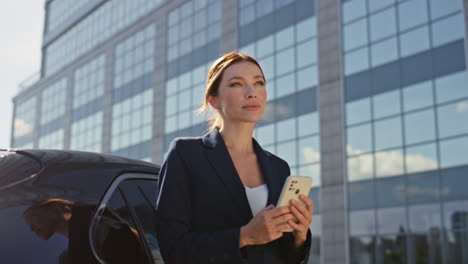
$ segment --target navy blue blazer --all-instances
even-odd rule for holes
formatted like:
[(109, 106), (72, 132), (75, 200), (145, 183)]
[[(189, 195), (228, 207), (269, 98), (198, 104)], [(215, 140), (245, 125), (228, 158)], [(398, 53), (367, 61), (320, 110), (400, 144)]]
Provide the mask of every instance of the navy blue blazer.
[[(308, 258), (311, 240), (310, 230), (305, 245), (299, 249), (293, 248), (293, 238), (292, 233), (286, 233), (280, 238), (264, 245), (248, 246), (239, 249), (239, 241), (240, 227), (247, 224), (253, 217), (244, 188), (218, 129), (214, 129), (201, 138), (178, 138), (172, 142), (161, 170), (161, 189), (158, 199), (156, 230), (162, 256), (167, 264), (197, 263), (267, 263), (272, 264), (279, 263), (306, 263)], [(290, 170), (288, 165), (285, 161), (262, 149), (258, 143), (253, 139), (254, 146), (260, 165), (263, 176), (269, 191), (268, 204), (276, 205), (286, 177), (290, 175)]]

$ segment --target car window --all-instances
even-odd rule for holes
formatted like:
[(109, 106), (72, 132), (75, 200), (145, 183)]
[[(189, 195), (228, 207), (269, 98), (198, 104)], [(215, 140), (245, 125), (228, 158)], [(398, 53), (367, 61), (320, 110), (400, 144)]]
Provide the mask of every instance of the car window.
[(125, 202), (119, 186), (113, 193), (98, 220), (94, 229), (94, 248), (99, 258), (107, 263), (149, 263), (143, 242), (133, 219), (132, 214)]
[(157, 185), (157, 181), (151, 180), (126, 180), (120, 185), (128, 202), (137, 216), (137, 220), (141, 226), (145, 235), (146, 243), (150, 247), (151, 254), (155, 263), (163, 263), (158, 243), (156, 237), (155, 225), (156, 217), (156, 213)]

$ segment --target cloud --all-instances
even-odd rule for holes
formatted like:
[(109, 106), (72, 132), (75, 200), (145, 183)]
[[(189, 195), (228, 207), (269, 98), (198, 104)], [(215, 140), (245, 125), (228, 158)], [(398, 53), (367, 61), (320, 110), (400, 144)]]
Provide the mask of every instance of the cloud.
[(303, 150), (301, 154), (304, 156), (305, 163), (311, 163), (316, 162), (320, 160), (320, 150), (315, 150), (311, 147), (306, 147), (301, 150)]
[(467, 111), (468, 111), (468, 101), (464, 101), (466, 102), (461, 102), (456, 105), (457, 112), (461, 113)]
[[(404, 173), (403, 165), (405, 161), (405, 158), (400, 150), (391, 150), (389, 151), (381, 151), (375, 153), (376, 172), (375, 173), (377, 177), (385, 177), (389, 176), (400, 175)], [(354, 180), (368, 179), (373, 177), (374, 163), (374, 159), (372, 154), (366, 154), (360, 155), (363, 151), (354, 149), (348, 145), (348, 153), (352, 155), (359, 155), (357, 157), (348, 159), (348, 175), (349, 179)], [(421, 154), (406, 154), (406, 160), (407, 172), (411, 172), (424, 171), (436, 169), (438, 165), (436, 161), (428, 157)]]
[(15, 135), (16, 137), (20, 137), (29, 134), (32, 130), (32, 126), (25, 121), (21, 119), (16, 119), (14, 122), (14, 127)]

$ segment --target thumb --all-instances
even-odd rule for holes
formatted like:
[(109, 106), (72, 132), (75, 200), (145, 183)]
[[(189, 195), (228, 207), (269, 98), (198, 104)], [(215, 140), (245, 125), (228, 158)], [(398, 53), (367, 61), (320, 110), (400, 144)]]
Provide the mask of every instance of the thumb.
[(274, 209), (275, 207), (275, 206), (271, 204), (269, 205), (262, 210), (263, 211), (268, 211)]

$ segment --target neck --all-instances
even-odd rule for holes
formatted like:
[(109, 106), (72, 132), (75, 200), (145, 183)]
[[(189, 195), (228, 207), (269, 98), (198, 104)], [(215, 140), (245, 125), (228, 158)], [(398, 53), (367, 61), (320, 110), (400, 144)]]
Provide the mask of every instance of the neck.
[(254, 125), (253, 123), (246, 123), (240, 124), (224, 123), (220, 130), (220, 134), (221, 134), (228, 150), (243, 153), (249, 153), (254, 152), (252, 140)]
[(57, 228), (56, 227), (56, 232), (64, 236), (65, 237), (69, 238), (69, 221), (71, 217), (71, 213), (67, 213), (63, 215), (63, 220), (59, 222)]

